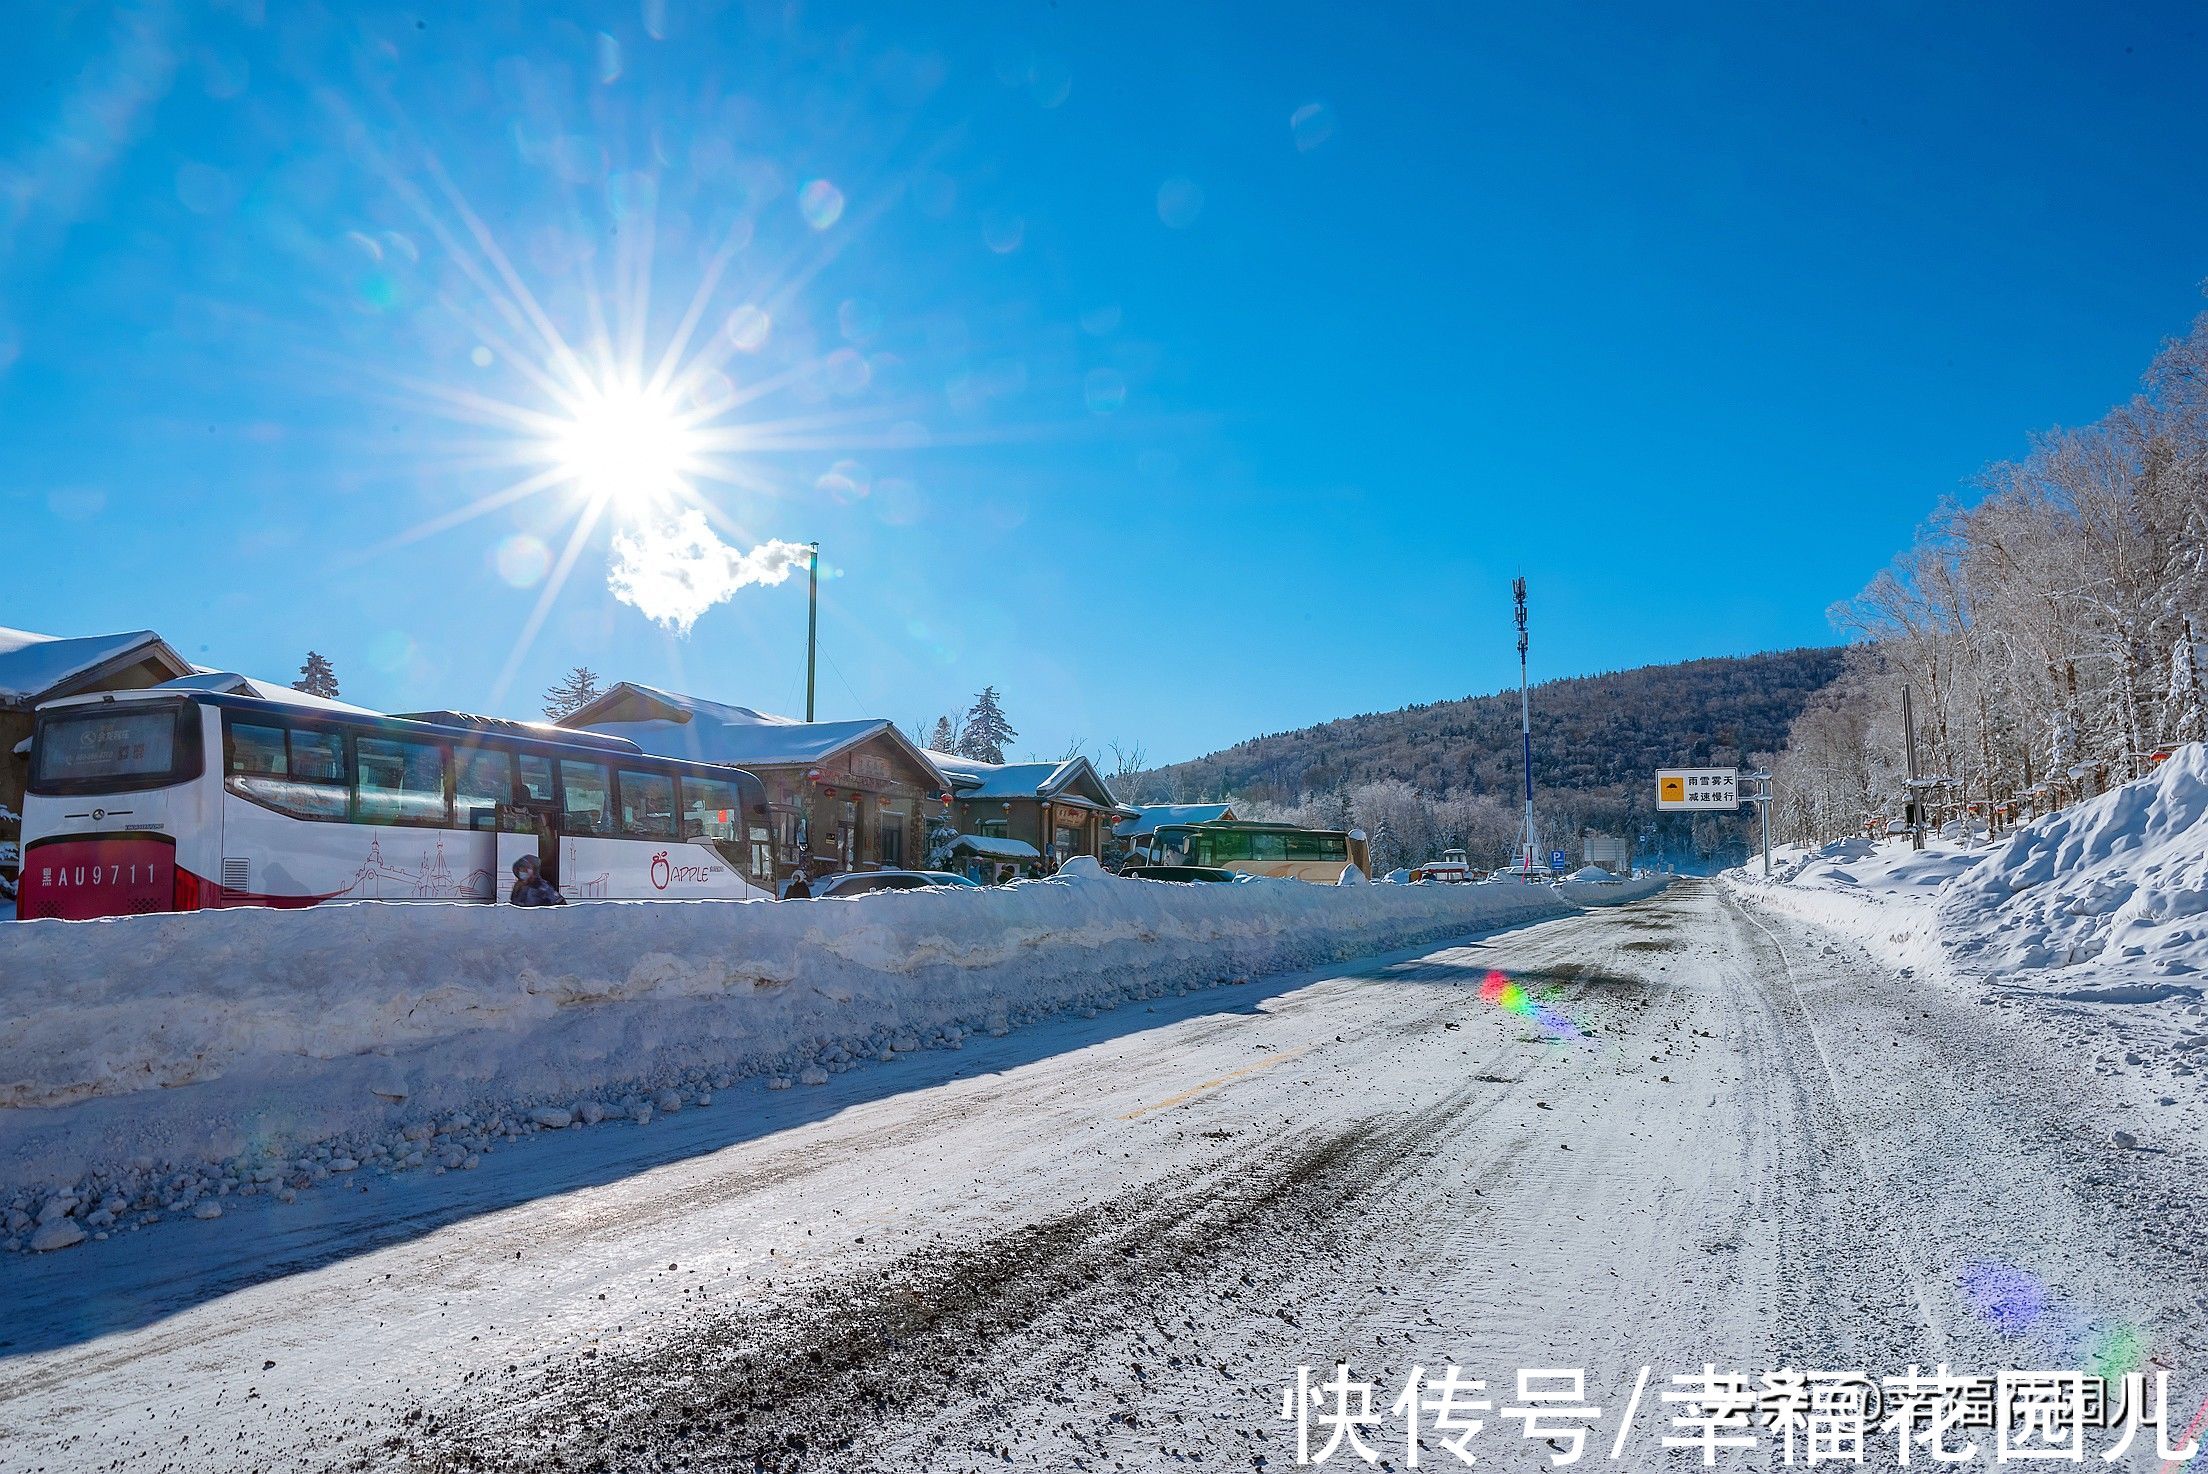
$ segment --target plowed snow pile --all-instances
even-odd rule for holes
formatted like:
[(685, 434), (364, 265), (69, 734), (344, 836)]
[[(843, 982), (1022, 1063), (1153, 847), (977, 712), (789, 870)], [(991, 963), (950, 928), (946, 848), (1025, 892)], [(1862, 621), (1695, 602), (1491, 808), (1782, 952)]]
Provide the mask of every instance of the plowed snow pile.
[(2208, 747), (2190, 743), (2147, 778), (2028, 825), (1943, 890), (1936, 907), (1941, 931), (1956, 955), (1978, 968), (2001, 974), (2053, 969), (2064, 973), (2063, 990), (2083, 1000), (2143, 1002), (2180, 995), (2198, 996), (2208, 958)]
[[(806, 1085), (858, 1064), (1062, 1014), (1301, 969), (1649, 895), (1659, 883), (1619, 887), (1324, 887), (1285, 882), (1190, 886), (1096, 876), (985, 890), (933, 890), (792, 903), (603, 903), (533, 911), (500, 906), (330, 906), (307, 911), (226, 911), (89, 923), (17, 922), (0, 934), (0, 1193), (13, 1194), (6, 1243), (54, 1202), (192, 1205), (202, 1189), (281, 1192), (337, 1162), (459, 1167), (493, 1137), (691, 1105), (746, 1074)], [(184, 1182), (149, 1194), (150, 1180)]]

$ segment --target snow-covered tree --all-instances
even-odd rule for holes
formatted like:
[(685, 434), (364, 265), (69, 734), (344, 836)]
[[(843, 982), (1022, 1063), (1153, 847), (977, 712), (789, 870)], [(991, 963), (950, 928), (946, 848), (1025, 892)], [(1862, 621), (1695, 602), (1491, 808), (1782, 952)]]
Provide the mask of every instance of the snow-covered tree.
[(562, 680), (543, 693), (543, 709), (547, 718), (556, 722), (582, 709), (601, 695), (596, 674), (586, 666), (578, 666), (571, 669)]
[[(2145, 772), (2154, 743), (2184, 734), (2208, 737), (2192, 621), (2208, 596), (2208, 315), (2166, 347), (2146, 375), (2144, 392), (2087, 426), (2041, 434), (2019, 458), (1990, 467), (1973, 504), (1944, 506), (1890, 571), (1839, 612), (1842, 625), (1877, 648), (1888, 689), (1905, 683), (1913, 694), (1922, 769), (1952, 779), (1939, 803), (1967, 800), (1994, 814), (2006, 803), (2022, 814), (2038, 805), (2037, 784), (2079, 796)], [(1837, 729), (1813, 723), (1797, 735), (1830, 757)], [(1818, 829), (1830, 818), (1787, 800), (1792, 819)], [(1889, 774), (1876, 780), (1882, 810), (1899, 797)], [(1881, 692), (1866, 686), (1850, 699), (1875, 707)], [(1880, 745), (1893, 735), (1882, 717), (1870, 724)], [(1825, 764), (1806, 754), (1796, 767)]]
[(339, 698), (339, 685), (331, 661), (318, 652), (310, 650), (300, 670), (300, 678), (292, 683), (292, 689), (311, 695), (328, 699)]
[(947, 868), (951, 858), (951, 850), (958, 836), (958, 830), (947, 814), (931, 813), (925, 822), (926, 867), (938, 871)]
[(2174, 741), (2197, 741), (2208, 739), (2208, 705), (2204, 705), (2203, 689), (2197, 670), (2194, 634), (2190, 617), (2181, 618), (2181, 632), (2171, 652), (2169, 685), (2166, 700), (2166, 728)]
[(979, 693), (965, 717), (956, 750), (958, 754), (979, 761), (1002, 764), (1006, 761), (1004, 749), (1006, 743), (1018, 735), (1003, 712), (998, 695), (992, 685)]
[(931, 750), (947, 753), (958, 752), (959, 728), (948, 714), (938, 716), (927, 744)]

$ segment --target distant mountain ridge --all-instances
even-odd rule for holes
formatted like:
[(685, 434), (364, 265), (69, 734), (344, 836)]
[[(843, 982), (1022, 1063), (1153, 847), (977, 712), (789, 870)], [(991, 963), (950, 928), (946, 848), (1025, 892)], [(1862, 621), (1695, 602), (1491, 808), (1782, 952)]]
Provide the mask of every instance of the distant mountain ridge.
[[(1812, 647), (1742, 656), (1709, 658), (1543, 682), (1531, 688), (1536, 789), (1612, 798), (1632, 813), (1652, 813), (1652, 774), (1658, 766), (1727, 764), (1780, 749), (1795, 714), (1841, 672), (1846, 652), (1840, 647)], [(1257, 737), (1227, 749), (1140, 775), (1131, 785), (1142, 799), (1187, 801), (1231, 797), (1286, 803), (1372, 781), (1399, 779), (1426, 793), (1515, 797), (1522, 785), (1518, 691), (1514, 690), (1337, 719), (1301, 730)]]

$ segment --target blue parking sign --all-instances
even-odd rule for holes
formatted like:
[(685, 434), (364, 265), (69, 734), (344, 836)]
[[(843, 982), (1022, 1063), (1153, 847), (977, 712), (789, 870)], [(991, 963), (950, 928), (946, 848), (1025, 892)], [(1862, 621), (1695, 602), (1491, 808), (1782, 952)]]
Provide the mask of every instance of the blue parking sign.
[(1568, 868), (1568, 857), (1566, 851), (1558, 850), (1550, 852), (1549, 861), (1550, 868), (1555, 872), (1562, 873)]

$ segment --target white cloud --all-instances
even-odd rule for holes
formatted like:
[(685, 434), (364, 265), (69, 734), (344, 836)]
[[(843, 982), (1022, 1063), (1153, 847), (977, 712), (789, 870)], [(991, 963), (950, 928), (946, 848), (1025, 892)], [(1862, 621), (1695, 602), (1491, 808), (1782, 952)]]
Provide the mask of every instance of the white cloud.
[(613, 561), (607, 577), (610, 591), (662, 626), (687, 636), (701, 614), (749, 585), (778, 585), (804, 566), (811, 550), (804, 544), (774, 540), (743, 552), (719, 539), (701, 511), (693, 508), (616, 534), (612, 543)]

